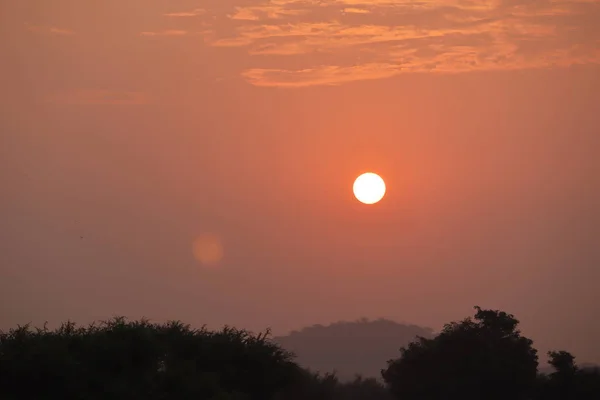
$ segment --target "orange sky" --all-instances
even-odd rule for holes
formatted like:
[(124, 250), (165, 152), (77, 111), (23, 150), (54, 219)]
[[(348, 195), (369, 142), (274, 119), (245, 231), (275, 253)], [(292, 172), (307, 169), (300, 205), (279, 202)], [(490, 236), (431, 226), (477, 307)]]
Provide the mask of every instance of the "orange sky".
[[(583, 361), (600, 361), (600, 295), (593, 293), (600, 278), (600, 112), (600, 1), (596, 0), (195, 0), (52, 0), (0, 1), (0, 301), (0, 329), (28, 322), (90, 321), (117, 315), (179, 320), (216, 327), (226, 323), (255, 330), (271, 326), (277, 334), (309, 324), (381, 316), (432, 327), (472, 314), (473, 304), (514, 312), (542, 352), (554, 347), (571, 351)], [(363, 206), (352, 197), (353, 178), (369, 169), (386, 179), (387, 195), (377, 206)], [(206, 268), (194, 258), (193, 243), (204, 234), (220, 238), (223, 260)]]

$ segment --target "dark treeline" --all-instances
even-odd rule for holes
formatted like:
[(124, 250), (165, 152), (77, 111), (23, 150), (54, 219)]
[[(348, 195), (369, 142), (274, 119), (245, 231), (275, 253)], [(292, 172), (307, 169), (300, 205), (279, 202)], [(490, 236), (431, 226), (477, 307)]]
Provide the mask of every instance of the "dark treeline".
[(447, 324), (436, 337), (419, 337), (401, 349), (397, 358), (382, 361), (381, 379), (356, 377), (353, 381), (340, 382), (334, 373), (314, 373), (299, 366), (292, 354), (273, 342), (267, 332), (256, 335), (243, 330), (225, 328), (219, 331), (192, 328), (179, 322), (156, 324), (144, 320), (131, 322), (121, 318), (85, 327), (79, 327), (69, 321), (56, 330), (21, 327), (0, 333), (0, 400), (37, 399), (119, 399), (296, 400), (427, 400), (450, 399), (473, 400), (559, 400), (600, 399), (600, 370), (592, 368), (579, 368), (571, 354), (563, 350), (548, 353), (553, 372), (545, 375), (539, 372), (538, 355), (531, 340), (521, 335), (517, 320), (511, 315), (497, 310), (483, 310), (477, 307), (475, 317)]

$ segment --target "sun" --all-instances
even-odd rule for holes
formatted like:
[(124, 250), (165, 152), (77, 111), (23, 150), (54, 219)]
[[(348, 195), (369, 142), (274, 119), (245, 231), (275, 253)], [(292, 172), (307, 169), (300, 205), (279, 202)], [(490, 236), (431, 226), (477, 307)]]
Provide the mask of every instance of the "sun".
[(353, 191), (356, 198), (361, 202), (365, 204), (374, 204), (380, 201), (384, 197), (386, 190), (386, 185), (382, 178), (378, 175), (370, 171), (359, 176), (355, 181), (353, 187)]

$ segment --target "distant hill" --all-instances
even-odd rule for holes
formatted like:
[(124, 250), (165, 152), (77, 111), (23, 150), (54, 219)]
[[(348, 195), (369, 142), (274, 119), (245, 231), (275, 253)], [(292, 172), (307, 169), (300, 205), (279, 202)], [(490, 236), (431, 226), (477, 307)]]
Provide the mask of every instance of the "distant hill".
[(579, 368), (587, 370), (593, 370), (600, 369), (600, 364), (590, 363), (581, 363), (580, 365), (579, 363)]
[[(600, 365), (592, 363), (588, 363), (584, 362), (580, 364), (578, 363), (577, 362), (578, 367), (582, 370), (589, 370), (587, 371), (596, 370), (600, 370)], [(545, 374), (550, 374), (556, 371), (553, 367), (546, 364), (540, 364), (539, 368), (538, 369), (540, 373)]]
[(380, 378), (380, 370), (386, 367), (387, 360), (398, 357), (400, 348), (414, 340), (417, 336), (432, 337), (434, 332), (430, 329), (413, 325), (400, 324), (386, 319), (369, 320), (365, 319), (351, 322), (340, 321), (326, 326), (316, 325), (304, 328), (299, 331), (294, 331), (286, 336), (275, 337), (274, 341), (286, 349), (296, 354), (298, 363), (314, 371), (327, 372), (337, 371), (338, 378), (345, 380), (352, 379), (357, 373), (367, 377)]

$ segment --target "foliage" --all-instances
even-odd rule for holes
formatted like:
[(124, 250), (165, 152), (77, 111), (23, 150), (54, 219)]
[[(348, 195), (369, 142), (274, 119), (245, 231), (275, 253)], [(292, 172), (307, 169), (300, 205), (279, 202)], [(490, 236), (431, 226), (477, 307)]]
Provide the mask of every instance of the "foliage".
[(549, 364), (553, 366), (555, 371), (548, 375), (540, 375), (539, 379), (540, 381), (537, 398), (545, 400), (560, 400), (564, 399), (575, 400), (583, 400), (600, 398), (600, 368), (580, 368), (576, 365), (574, 356), (565, 351), (552, 351), (548, 353), (549, 359)]
[(335, 373), (324, 373), (326, 374), (314, 373), (305, 369), (296, 384), (280, 394), (276, 400), (392, 400), (391, 394), (382, 383), (373, 378), (364, 378), (358, 374), (352, 381), (346, 382), (340, 382)]
[[(351, 381), (341, 382), (335, 373), (316, 373), (298, 366), (290, 353), (271, 340), (268, 331), (255, 335), (243, 330), (227, 327), (221, 330), (194, 329), (177, 321), (156, 325), (145, 320), (129, 322), (122, 317), (82, 328), (69, 321), (56, 330), (21, 327), (0, 333), (0, 398), (4, 400), (97, 399), (157, 400), (186, 399), (217, 400), (398, 400), (476, 399), (583, 400), (600, 398), (600, 369), (577, 366), (573, 355), (565, 351), (548, 352), (549, 362), (554, 372), (547, 374), (538, 373), (537, 353), (531, 340), (521, 335), (516, 318), (504, 312), (476, 307), (475, 317), (447, 324), (439, 335), (432, 338), (420, 337), (400, 349), (400, 358), (388, 361), (387, 369), (382, 370), (383, 383), (376, 379), (357, 376)], [(361, 327), (371, 329), (368, 321), (360, 321)], [(404, 336), (399, 334), (399, 342), (404, 343)], [(339, 324), (335, 328), (350, 326)]]
[(152, 324), (147, 321), (128, 322), (123, 318), (117, 318), (97, 326), (79, 327), (69, 321), (54, 331), (43, 329), (31, 330), (28, 325), (0, 334), (0, 386), (4, 398), (135, 399), (195, 398), (206, 399), (240, 399), (242, 394), (249, 400), (268, 399), (292, 381), (298, 369), (290, 354), (268, 340), (266, 334), (253, 335), (245, 331), (227, 327), (214, 333), (205, 329), (195, 330), (179, 322)]
[(421, 338), (401, 349), (401, 355), (399, 359), (389, 361), (387, 369), (382, 370), (382, 376), (396, 398), (404, 400), (419, 399), (431, 400), (452, 398), (471, 399), (526, 399), (535, 389), (538, 363), (537, 351), (532, 347), (532, 341), (522, 336), (517, 328), (519, 321), (508, 313), (492, 310), (484, 310), (475, 306), (477, 311), (473, 319), (468, 318), (460, 322), (454, 322), (447, 324), (439, 335), (433, 339)]

